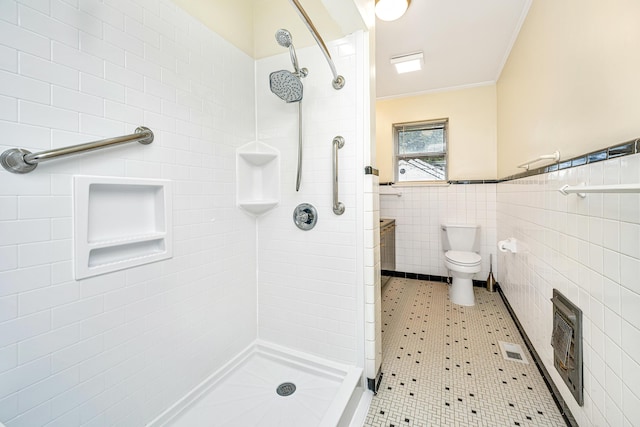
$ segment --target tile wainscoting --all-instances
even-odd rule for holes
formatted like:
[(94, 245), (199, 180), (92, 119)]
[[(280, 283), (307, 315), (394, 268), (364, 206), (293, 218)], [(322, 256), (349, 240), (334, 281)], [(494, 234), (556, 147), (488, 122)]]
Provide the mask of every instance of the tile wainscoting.
[(486, 280), (489, 273), (489, 255), (493, 253), (494, 267), (494, 276), (496, 271), (497, 234), (496, 227), (496, 188), (498, 184), (493, 182), (486, 184), (474, 184), (439, 186), (380, 186), (380, 218), (394, 218), (396, 222), (396, 270), (411, 273), (438, 276), (447, 276), (448, 272), (444, 265), (444, 255), (442, 250), (440, 225), (445, 223), (470, 224), (479, 224), (481, 231), (481, 243), (482, 269), (474, 278), (478, 280)]
[[(637, 309), (640, 305), (640, 285), (637, 279), (640, 274), (640, 194), (589, 194), (584, 200), (575, 195), (564, 196), (557, 191), (564, 184), (574, 185), (584, 182), (592, 185), (640, 183), (640, 155), (636, 154), (505, 182), (498, 184), (497, 199), (498, 238), (517, 237), (522, 250), (517, 254), (499, 254), (499, 274), (501, 287), (579, 425), (636, 425), (640, 420), (640, 317)], [(552, 288), (557, 288), (583, 310), (584, 358), (584, 407), (579, 407), (553, 367), (551, 340), (552, 322)]]

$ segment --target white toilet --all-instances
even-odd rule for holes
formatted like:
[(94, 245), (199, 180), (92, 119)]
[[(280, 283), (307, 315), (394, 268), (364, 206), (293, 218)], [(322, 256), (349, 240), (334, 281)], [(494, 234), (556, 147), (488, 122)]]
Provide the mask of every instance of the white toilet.
[(441, 237), (443, 249), (445, 253), (445, 265), (453, 279), (452, 284), (449, 290), (449, 296), (451, 301), (456, 304), (466, 306), (471, 306), (475, 305), (475, 301), (473, 289), (473, 278), (475, 274), (481, 271), (481, 257), (478, 253), (480, 249), (480, 227), (477, 225), (441, 225)]

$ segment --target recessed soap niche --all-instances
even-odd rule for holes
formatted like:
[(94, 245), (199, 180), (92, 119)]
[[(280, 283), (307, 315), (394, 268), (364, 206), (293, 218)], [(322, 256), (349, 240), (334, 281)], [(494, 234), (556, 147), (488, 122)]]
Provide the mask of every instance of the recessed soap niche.
[(75, 279), (81, 279), (170, 258), (172, 257), (172, 210), (171, 181), (161, 180), (91, 176), (74, 176), (74, 251)]

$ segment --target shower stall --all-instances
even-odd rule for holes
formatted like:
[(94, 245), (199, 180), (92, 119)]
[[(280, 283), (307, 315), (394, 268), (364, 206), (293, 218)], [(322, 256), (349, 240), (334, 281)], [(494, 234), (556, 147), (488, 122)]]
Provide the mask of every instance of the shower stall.
[[(365, 387), (363, 311), (364, 283), (363, 249), (364, 185), (364, 151), (358, 140), (360, 136), (358, 108), (352, 108), (357, 94), (359, 55), (364, 43), (362, 31), (331, 42), (331, 50), (353, 53), (335, 56), (339, 69), (353, 81), (353, 87), (333, 89), (331, 69), (315, 45), (296, 50), (293, 46), (294, 34), (285, 29), (278, 29), (274, 41), (289, 51), (256, 61), (257, 140), (280, 155), (280, 199), (278, 205), (257, 217), (257, 340), (255, 346), (237, 357), (230, 368), (206, 380), (154, 422), (152, 426), (204, 426), (214, 413), (220, 425), (347, 426)], [(340, 171), (345, 214), (339, 216), (334, 213), (331, 191), (334, 174), (332, 170), (333, 140), (340, 133), (345, 140)], [(317, 210), (317, 223), (312, 230), (303, 231), (294, 225), (291, 214), (299, 204), (312, 204)], [(307, 106), (302, 110), (303, 98)]]

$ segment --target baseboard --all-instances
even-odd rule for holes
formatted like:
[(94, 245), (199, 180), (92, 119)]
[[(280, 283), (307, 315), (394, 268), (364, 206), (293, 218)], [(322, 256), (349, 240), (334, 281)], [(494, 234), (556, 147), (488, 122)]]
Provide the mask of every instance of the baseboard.
[[(394, 271), (386, 270), (382, 270), (380, 275), (384, 276), (404, 278), (410, 279), (436, 282), (449, 283), (451, 278), (447, 276), (431, 275), (415, 273)], [(473, 285), (476, 287), (486, 287), (486, 281), (480, 280), (473, 280)]]
[(518, 330), (531, 354), (537, 367), (545, 382), (554, 400), (568, 427), (578, 427), (578, 424), (576, 420), (573, 416), (565, 401), (551, 377), (541, 359), (527, 335), (518, 318), (505, 295), (499, 285), (496, 285), (497, 290), (501, 297)]

